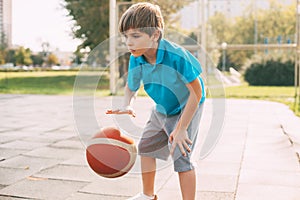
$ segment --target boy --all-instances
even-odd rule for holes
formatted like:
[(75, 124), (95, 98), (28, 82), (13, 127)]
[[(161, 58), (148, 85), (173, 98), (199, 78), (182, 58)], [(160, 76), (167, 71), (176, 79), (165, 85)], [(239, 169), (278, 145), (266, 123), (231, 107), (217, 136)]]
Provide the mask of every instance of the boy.
[(123, 15), (120, 20), (119, 26), (119, 30), (125, 37), (126, 41), (126, 45), (131, 53), (128, 72), (128, 80), (125, 87), (124, 106), (122, 109), (112, 110), (108, 110), (106, 114), (128, 114), (135, 116), (134, 111), (131, 106), (134, 98), (142, 80), (144, 85), (144, 89), (156, 104), (156, 108), (152, 112), (151, 116), (144, 130), (138, 146), (139, 154), (141, 157), (141, 163), (143, 187), (143, 192), (129, 199), (136, 200), (158, 199), (154, 192), (154, 182), (156, 167), (156, 158), (167, 160), (168, 157), (171, 153), (174, 163), (174, 169), (179, 175), (181, 192), (183, 200), (194, 200), (196, 191), (196, 176), (194, 168), (190, 160), (192, 150), (196, 141), (203, 105), (205, 99), (204, 84), (200, 76), (202, 70), (199, 62), (191, 53), (179, 46), (162, 38), (164, 25), (163, 19), (159, 6), (148, 3), (138, 3), (131, 6)]

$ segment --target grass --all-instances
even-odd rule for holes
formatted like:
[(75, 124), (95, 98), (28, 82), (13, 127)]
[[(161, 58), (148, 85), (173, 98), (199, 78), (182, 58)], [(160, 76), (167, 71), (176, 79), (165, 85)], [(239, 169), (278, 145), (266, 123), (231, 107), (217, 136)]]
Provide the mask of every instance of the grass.
[[(19, 94), (41, 94), (64, 95), (72, 95), (75, 81), (82, 80), (78, 87), (80, 92), (94, 92), (95, 86), (97, 89), (96, 95), (102, 96), (106, 96), (110, 94), (109, 87), (109, 74), (104, 72), (86, 72), (82, 73), (78, 76), (78, 72), (72, 71), (47, 71), (43, 72), (0, 72), (0, 93)], [(286, 104), (298, 115), (300, 115), (299, 108), (295, 109), (295, 90), (293, 86), (288, 87), (250, 86), (246, 84), (239, 85), (241, 86), (226, 87), (225, 92), (226, 98), (255, 99), (274, 101)], [(139, 95), (144, 96), (145, 92), (143, 89), (139, 91)], [(82, 79), (77, 77), (85, 77)], [(99, 83), (96, 86), (95, 83)]]
[[(0, 72), (0, 93), (19, 94), (36, 94), (71, 95), (73, 92), (74, 84), (77, 77), (78, 79), (78, 72), (70, 71), (58, 71), (60, 72), (52, 71), (46, 71), (44, 72)], [(100, 78), (99, 72), (90, 72), (80, 76), (88, 76), (80, 86), (80, 90), (92, 91), (93, 87), (97, 87), (97, 91), (102, 91), (99, 93), (105, 95), (109, 94), (109, 81), (107, 73)], [(96, 86), (95, 83), (99, 83)]]
[(260, 99), (271, 99), (275, 98), (275, 99), (279, 98), (279, 99), (283, 98), (285, 99), (294, 98), (295, 90), (293, 86), (249, 86), (246, 84), (245, 84), (238, 86), (226, 87), (225, 89), (225, 93), (227, 98), (239, 98)]
[(244, 83), (243, 85), (237, 86), (226, 87), (225, 92), (226, 98), (252, 99), (257, 99), (271, 101), (279, 102), (288, 105), (292, 111), (293, 110), (298, 116), (300, 116), (300, 112), (298, 106), (295, 105), (295, 90), (294, 86), (248, 86), (250, 85)]

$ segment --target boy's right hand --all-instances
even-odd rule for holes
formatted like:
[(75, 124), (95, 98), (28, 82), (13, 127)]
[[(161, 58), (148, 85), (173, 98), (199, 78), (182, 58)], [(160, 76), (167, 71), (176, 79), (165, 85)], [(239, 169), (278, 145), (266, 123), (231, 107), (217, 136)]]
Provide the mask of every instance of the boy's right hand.
[(137, 116), (136, 115), (134, 111), (131, 107), (127, 106), (127, 107), (123, 109), (119, 109), (113, 110), (110, 109), (106, 111), (106, 114), (128, 114), (132, 116), (133, 117)]

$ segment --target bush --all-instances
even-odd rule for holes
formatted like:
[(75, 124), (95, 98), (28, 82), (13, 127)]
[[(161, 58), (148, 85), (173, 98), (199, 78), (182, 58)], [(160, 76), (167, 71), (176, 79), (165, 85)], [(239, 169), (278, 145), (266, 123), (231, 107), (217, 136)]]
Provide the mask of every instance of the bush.
[(246, 70), (245, 75), (245, 80), (251, 85), (275, 86), (289, 86), (294, 85), (294, 62), (290, 61), (282, 62), (279, 60), (274, 61), (276, 60), (270, 59), (272, 60), (269, 60), (264, 63), (252, 63), (250, 67)]

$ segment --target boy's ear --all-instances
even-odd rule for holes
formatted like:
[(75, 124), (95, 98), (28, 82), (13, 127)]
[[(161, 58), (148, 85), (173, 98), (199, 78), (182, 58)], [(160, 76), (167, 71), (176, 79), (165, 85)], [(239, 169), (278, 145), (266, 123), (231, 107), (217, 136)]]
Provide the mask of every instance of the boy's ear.
[(157, 42), (160, 37), (160, 33), (161, 34), (159, 30), (155, 30), (152, 35), (153, 40), (156, 42)]

